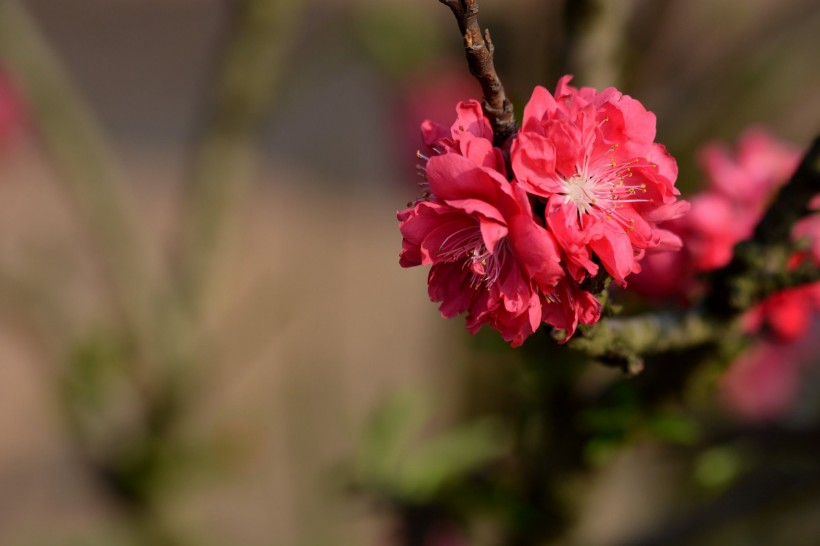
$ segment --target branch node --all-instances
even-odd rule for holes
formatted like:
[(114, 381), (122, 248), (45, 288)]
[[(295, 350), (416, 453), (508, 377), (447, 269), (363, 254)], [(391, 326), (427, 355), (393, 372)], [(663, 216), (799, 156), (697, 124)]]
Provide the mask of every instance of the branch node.
[(474, 48), (473, 47), (473, 42), (472, 35), (469, 31), (464, 34), (464, 40), (465, 48), (470, 49)]
[(490, 57), (492, 58), (494, 53), (495, 49), (493, 42), (492, 42), (489, 29), (484, 29), (484, 41)]

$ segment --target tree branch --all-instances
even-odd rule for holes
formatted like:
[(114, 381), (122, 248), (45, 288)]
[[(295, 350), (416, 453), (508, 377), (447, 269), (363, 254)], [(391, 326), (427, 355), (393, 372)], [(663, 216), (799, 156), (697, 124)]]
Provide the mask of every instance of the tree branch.
[(572, 349), (580, 351), (593, 358), (624, 367), (629, 373), (638, 373), (642, 368), (642, 356), (678, 350), (704, 344), (723, 337), (729, 325), (717, 322), (697, 311), (681, 312), (652, 313), (628, 318), (606, 318), (584, 331), (582, 335), (570, 340), (569, 345)]
[(503, 86), (495, 70), (493, 61), (494, 47), (487, 29), (482, 32), (477, 19), (478, 9), (477, 0), (438, 0), (450, 8), (455, 17), (464, 41), (466, 56), (471, 74), (477, 79), (481, 86), (484, 98), (483, 108), (490, 121), (494, 135), (494, 144), (502, 148), (507, 141), (517, 130), (512, 104), (506, 96)]

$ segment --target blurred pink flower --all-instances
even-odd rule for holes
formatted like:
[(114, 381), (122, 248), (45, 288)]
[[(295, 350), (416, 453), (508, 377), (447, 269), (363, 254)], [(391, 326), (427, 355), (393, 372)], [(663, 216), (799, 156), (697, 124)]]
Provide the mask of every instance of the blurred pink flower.
[(629, 290), (638, 294), (650, 300), (657, 301), (671, 298), (685, 304), (689, 302), (689, 296), (693, 295), (696, 284), (696, 272), (691, 259), (686, 252), (686, 240), (681, 252), (648, 252), (641, 262), (641, 271), (630, 278)]
[(560, 79), (554, 96), (542, 87), (537, 87), (524, 110), (523, 125), (511, 149), (512, 166), (518, 181), (526, 191), (546, 200), (546, 222), (565, 254), (569, 272), (578, 282), (587, 275), (596, 275), (598, 267), (592, 257), (597, 257), (617, 283), (624, 285), (629, 274), (640, 270), (638, 261), (649, 248), (678, 249), (682, 241), (675, 235), (658, 227), (658, 223), (677, 217), (685, 211), (685, 203), (675, 201), (679, 191), (674, 186), (678, 166), (662, 145), (655, 143), (655, 117), (636, 100), (612, 88), (597, 92), (591, 88), (576, 88), (569, 85), (571, 75)]
[(760, 421), (768, 421), (778, 418), (789, 408), (798, 390), (801, 365), (792, 348), (788, 345), (762, 344), (752, 348), (735, 360), (724, 376), (722, 382), (723, 400), (728, 409), (742, 419), (755, 422)]
[(721, 143), (709, 143), (700, 150), (699, 155), (700, 162), (706, 174), (709, 187), (712, 191), (725, 197), (732, 203), (739, 219), (746, 220), (745, 228), (752, 229), (765, 209), (774, 192), (782, 186), (794, 172), (798, 164), (801, 154), (799, 149), (788, 143), (777, 139), (760, 126), (753, 126), (745, 130), (741, 135), (734, 150)]
[(24, 125), (25, 118), (24, 107), (24, 101), (10, 79), (0, 66), (0, 147), (4, 147), (11, 143), (16, 135)]
[(800, 157), (800, 150), (773, 137), (759, 127), (751, 127), (741, 135), (734, 153), (724, 145), (712, 143), (705, 146), (699, 154), (709, 184), (707, 192), (693, 200), (691, 213), (682, 223), (682, 234), (697, 269), (707, 271), (725, 266), (731, 259), (733, 246), (750, 236), (776, 191), (785, 183), (797, 167)]
[(794, 406), (807, 373), (816, 374), (816, 367), (820, 362), (818, 358), (818, 336), (820, 324), (816, 322), (810, 326), (811, 332), (792, 342), (759, 342), (734, 361), (723, 376), (721, 383), (722, 400), (727, 409), (741, 419), (756, 422), (778, 419)]

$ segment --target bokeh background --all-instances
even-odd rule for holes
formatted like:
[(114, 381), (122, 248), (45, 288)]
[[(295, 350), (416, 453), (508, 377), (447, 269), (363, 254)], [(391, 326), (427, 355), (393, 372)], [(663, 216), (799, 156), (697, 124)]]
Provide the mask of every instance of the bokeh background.
[[(452, 14), (435, 0), (268, 0), (275, 31), (247, 42), (266, 49), (258, 64), (238, 68), (240, 85), (258, 86), (257, 95), (214, 118), (224, 64), (244, 2), (223, 0), (30, 0), (8, 4), (27, 13), (32, 26), (1, 24), (0, 100), (0, 545), (83, 544), (321, 545), (389, 543), (390, 515), (349, 483), (368, 418), (397, 392), (412, 393), (432, 410), (431, 430), (444, 430), (464, 416), (465, 401), (491, 395), (493, 367), (513, 365), (491, 331), (472, 339), (458, 321), (443, 321), (425, 295), (425, 271), (399, 269), (395, 211), (416, 197), (414, 157), (418, 125), (425, 117), (449, 124), (455, 102), (481, 93), (467, 71)], [(591, 18), (558, 0), (481, 1), (481, 23), (492, 30), (498, 71), (518, 109), (537, 83), (552, 88), (561, 73), (575, 72), (578, 84), (616, 85), (657, 113), (659, 136), (681, 163), (680, 187), (692, 191), (701, 184), (694, 151), (708, 139), (733, 140), (745, 126), (761, 123), (796, 146), (807, 147), (820, 125), (820, 5), (814, 0), (627, 0), (603, 3), (602, 14)], [(652, 440), (637, 441), (596, 484), (574, 539), (577, 544), (613, 544), (651, 527), (675, 506), (665, 480), (684, 471), (679, 460), (666, 459)], [(40, 40), (55, 64), (46, 68), (85, 105), (76, 117), (61, 117), (59, 101), (30, 100), (32, 86), (59, 93), (47, 77), (27, 81), (18, 64), (39, 62), (19, 53)], [(190, 230), (212, 229), (203, 252), (186, 261)], [(804, 517), (800, 536), (820, 537), (816, 518)], [(127, 274), (134, 262), (146, 271), (144, 280)], [(804, 514), (820, 513), (817, 494)], [(199, 206), (203, 193), (217, 200)], [(226, 137), (208, 141), (209, 130)], [(121, 236), (124, 224), (136, 237)]]

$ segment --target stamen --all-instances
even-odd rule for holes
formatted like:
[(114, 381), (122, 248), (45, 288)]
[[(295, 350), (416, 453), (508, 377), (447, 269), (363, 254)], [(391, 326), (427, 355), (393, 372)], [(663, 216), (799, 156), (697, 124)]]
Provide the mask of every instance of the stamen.
[(508, 252), (506, 240), (499, 241), (496, 246), (494, 252), (490, 252), (485, 246), (478, 224), (458, 229), (447, 236), (439, 247), (439, 257), (451, 262), (462, 261), (461, 265), (462, 269), (471, 271), (470, 286), (476, 290), (483, 285), (488, 289), (500, 278)]
[[(564, 193), (566, 203), (575, 202), (582, 225), (584, 215), (593, 215), (607, 220), (613, 217), (627, 229), (628, 221), (616, 213), (616, 209), (628, 203), (653, 202), (637, 195), (647, 192), (645, 183), (630, 183), (635, 176), (635, 169), (658, 167), (654, 164), (641, 158), (634, 158), (618, 164), (614, 155), (607, 156), (607, 163), (594, 165), (592, 158), (591, 143), (584, 142), (589, 151), (584, 154), (582, 164), (575, 166), (578, 172), (564, 181)], [(608, 148), (610, 152), (614, 151), (618, 144), (614, 144)], [(586, 137), (592, 136), (591, 132)]]

